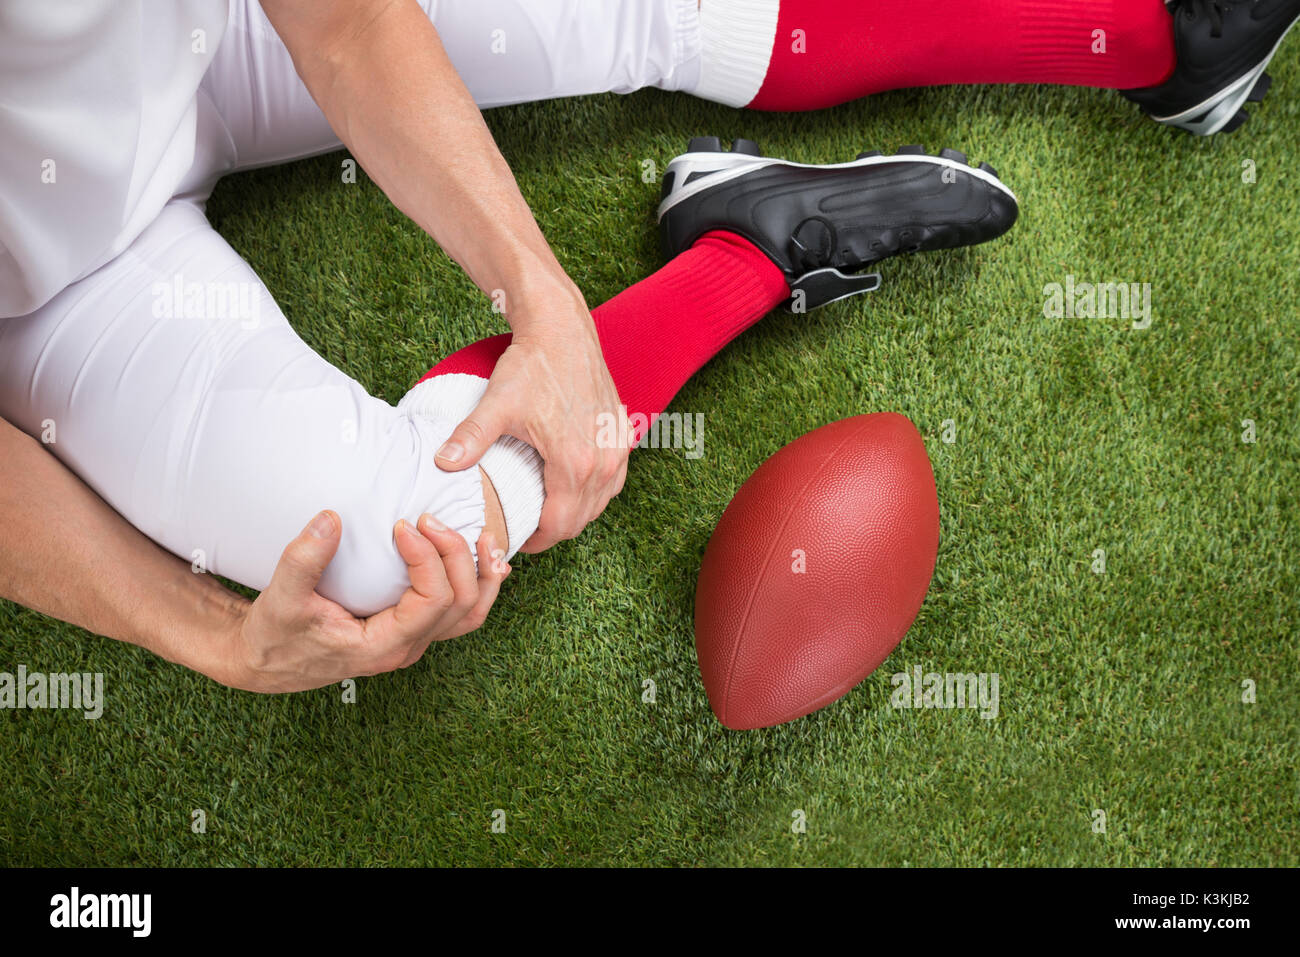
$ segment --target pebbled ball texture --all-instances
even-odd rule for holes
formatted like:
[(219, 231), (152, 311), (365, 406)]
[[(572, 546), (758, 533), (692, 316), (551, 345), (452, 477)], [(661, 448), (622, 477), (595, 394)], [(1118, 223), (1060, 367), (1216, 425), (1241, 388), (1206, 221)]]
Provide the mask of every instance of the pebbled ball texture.
[(766, 727), (802, 717), (840, 698), (876, 668), (898, 644), (919, 611), (934, 571), (939, 537), (939, 509), (933, 472), (921, 435), (904, 415), (878, 412), (841, 420), (814, 430), (781, 449), (758, 468), (728, 505), (707, 546), (697, 586), (695, 614), (696, 654), (710, 703), (721, 724), (734, 729)]

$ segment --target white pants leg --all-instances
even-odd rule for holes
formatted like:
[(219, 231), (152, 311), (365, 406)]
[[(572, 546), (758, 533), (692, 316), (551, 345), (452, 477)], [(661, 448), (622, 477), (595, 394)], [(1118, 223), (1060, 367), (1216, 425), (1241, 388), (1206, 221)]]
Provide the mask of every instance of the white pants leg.
[[(484, 521), (479, 470), (446, 474), (433, 465), (433, 454), (459, 419), (423, 405), (394, 408), (321, 359), (295, 334), (251, 268), (208, 225), (201, 206), (221, 173), (336, 149), (337, 140), (294, 71), (287, 52), (254, 0), (233, 0), (230, 26), (200, 91), (197, 159), (175, 199), (123, 254), (28, 316), (0, 321), (0, 416), (34, 436), (53, 437), (48, 448), (138, 528), (178, 556), (254, 588), (264, 588), (283, 548), (318, 509), (335, 508), (343, 518), (343, 543), (319, 590), (360, 616), (393, 604), (409, 582), (390, 535), (394, 521), (430, 511), (461, 533), (473, 548)], [(481, 105), (649, 86), (689, 85), (698, 73), (698, 29), (692, 0), (444, 0), (429, 7), (450, 54)]]
[[(462, 80), (480, 108), (607, 92), (628, 92), (647, 87), (691, 91), (698, 85), (701, 69), (701, 39), (697, 0), (421, 0)], [(234, 150), (234, 169), (261, 166), (338, 149), (340, 143), (296, 73), (289, 54), (256, 0), (232, 0), (229, 26), (202, 86), (225, 121)]]
[(126, 252), (31, 315), (0, 321), (0, 416), (31, 435), (54, 439), (46, 446), (141, 531), (185, 560), (255, 588), (266, 587), (281, 551), (318, 510), (333, 507), (343, 519), (342, 545), (319, 590), (360, 616), (394, 604), (409, 581), (391, 538), (393, 523), (429, 511), (460, 532), (472, 548), (483, 525), (484, 505), (478, 468), (450, 474), (435, 467), (432, 456), (457, 422), (400, 412), (319, 357), (295, 333), (249, 266), (218, 236), (195, 205), (177, 200), (169, 205)]

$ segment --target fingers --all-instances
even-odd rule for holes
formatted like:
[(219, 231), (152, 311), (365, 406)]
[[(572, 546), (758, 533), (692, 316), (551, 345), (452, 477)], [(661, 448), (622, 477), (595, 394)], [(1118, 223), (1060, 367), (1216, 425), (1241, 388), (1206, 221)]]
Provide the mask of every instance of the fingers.
[(407, 649), (420, 642), (426, 643), (446, 620), (453, 621), (464, 615), (477, 599), (477, 585), (473, 570), (473, 559), (462, 536), (427, 513), (419, 519), (418, 528), (405, 521), (398, 521), (394, 534), (399, 552), (407, 563), (412, 586), (401, 597), (394, 609), (395, 641), (404, 642)]
[(484, 532), (479, 539), (478, 546), (479, 562), (478, 599), (472, 608), (451, 630), (449, 634), (439, 637), (454, 638), (476, 630), (483, 625), (491, 608), (499, 594), (501, 585), (510, 572), (512, 567), (505, 561), (505, 550), (498, 547), (491, 533)]
[(518, 550), (527, 554), (536, 554), (545, 551), (555, 543), (548, 538), (539, 531), (533, 533)]
[(522, 550), (534, 552), (544, 551), (560, 541), (575, 538), (586, 525), (579, 518), (580, 499), (573, 493), (548, 490), (546, 500), (539, 519), (538, 528), (526, 542)]
[(270, 582), (252, 608), (258, 615), (250, 628), (240, 629), (241, 645), (252, 645), (256, 660), (247, 679), (239, 679), (238, 686), (270, 691), (294, 690), (331, 683), (338, 675), (355, 676), (385, 673), (419, 660), (431, 641), (461, 635), (481, 626), (510, 568), (489, 534), (480, 537), (479, 551), (484, 572), (476, 576), (473, 557), (463, 537), (430, 515), (422, 515), (417, 527), (401, 520), (394, 528), (394, 542), (407, 567), (411, 585), (395, 605), (362, 622), (315, 593), (315, 587), (339, 547), (342, 522), (334, 511), (320, 513), (285, 550)]
[(471, 414), (457, 426), (435, 455), (435, 465), (447, 471), (459, 471), (476, 464), (493, 442), (505, 432), (508, 420), (506, 411), (489, 388)]
[(314, 592), (325, 570), (337, 551), (341, 538), (341, 519), (331, 510), (325, 510), (316, 515), (304, 530), (286, 547), (265, 591), (295, 601), (305, 599)]
[(520, 551), (533, 554), (542, 552), (565, 540), (576, 538), (585, 527), (585, 522), (579, 523), (576, 518), (577, 512), (576, 504), (573, 499), (556, 500), (553, 505), (550, 491), (539, 520), (538, 528), (525, 542)]
[(536, 553), (545, 550), (560, 541), (575, 538), (604, 511), (612, 497), (621, 490), (626, 479), (628, 449), (600, 449), (600, 456), (590, 461), (579, 458), (579, 470), (576, 474), (562, 472), (548, 463), (545, 472), (546, 498), (537, 529), (520, 550), (526, 553)]
[[(423, 634), (411, 644), (403, 668), (417, 662), (433, 641), (446, 639), (465, 632), (456, 630), (480, 598), (480, 586), (475, 570), (473, 558), (462, 536), (448, 529), (431, 516), (425, 515), (420, 519), (419, 530), (438, 550), (453, 597), (452, 603), (441, 615), (436, 626)], [(449, 532), (455, 541), (446, 538)]]
[[(511, 570), (504, 560), (505, 552), (497, 547), (491, 533), (483, 532), (478, 540), (479, 572), (476, 578), (472, 559), (463, 541), (454, 554), (448, 556), (439, 552), (447, 569), (447, 580), (456, 598), (441, 616), (437, 625), (410, 645), (400, 667), (409, 667), (419, 660), (432, 642), (450, 639), (473, 631), (482, 625), (499, 592), (500, 584)], [(427, 536), (432, 544), (441, 531), (429, 524), (427, 515), (421, 522), (420, 531)]]
[(611, 498), (621, 494), (626, 482), (628, 471), (628, 458), (624, 457), (619, 467), (615, 480)]

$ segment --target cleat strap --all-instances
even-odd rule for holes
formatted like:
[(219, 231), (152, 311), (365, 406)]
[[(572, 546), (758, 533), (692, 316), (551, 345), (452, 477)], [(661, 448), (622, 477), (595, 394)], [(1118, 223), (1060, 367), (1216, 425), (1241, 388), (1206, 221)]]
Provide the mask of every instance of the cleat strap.
[(846, 274), (833, 267), (826, 267), (806, 273), (790, 283), (791, 297), (785, 304), (786, 310), (792, 312), (805, 312), (851, 296), (872, 292), (881, 286), (881, 277), (880, 273), (858, 274)]

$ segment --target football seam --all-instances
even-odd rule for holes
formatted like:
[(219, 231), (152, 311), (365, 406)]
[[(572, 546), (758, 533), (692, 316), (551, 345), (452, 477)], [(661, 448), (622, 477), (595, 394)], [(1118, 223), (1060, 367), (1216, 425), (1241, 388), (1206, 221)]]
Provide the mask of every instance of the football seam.
[[(730, 690), (734, 673), (735, 660), (740, 648), (740, 640), (752, 611), (753, 601), (781, 535), (794, 514), (793, 506), (787, 513), (776, 532), (760, 566), (760, 573), (751, 587), (747, 597), (744, 616), (737, 631), (738, 639), (729, 659), (722, 699), (724, 717), (730, 713)], [(799, 489), (798, 497), (802, 497), (807, 488), (835, 458), (841, 448), (867, 426), (864, 422), (844, 437), (822, 464)]]

